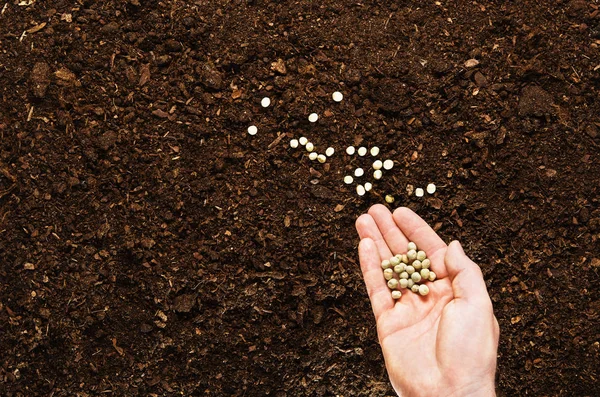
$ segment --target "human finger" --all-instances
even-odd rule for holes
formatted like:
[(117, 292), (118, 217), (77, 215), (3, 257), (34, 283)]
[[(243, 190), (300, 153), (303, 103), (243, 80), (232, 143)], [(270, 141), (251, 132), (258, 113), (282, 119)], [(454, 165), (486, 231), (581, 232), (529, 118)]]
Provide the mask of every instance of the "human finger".
[(400, 253), (405, 253), (408, 242), (406, 237), (398, 227), (394, 220), (391, 212), (384, 206), (380, 204), (376, 204), (370, 208), (368, 212), (374, 220), (386, 243), (390, 250), (392, 255)]
[(379, 254), (379, 250), (373, 239), (366, 237), (361, 239), (358, 250), (361, 269), (371, 304), (376, 320), (387, 310), (391, 309), (394, 305), (394, 301), (392, 298), (381, 271), (380, 264), (381, 260)]
[(472, 261), (466, 255), (461, 245), (458, 241), (452, 241), (448, 247), (445, 257), (446, 268), (448, 272), (448, 276), (452, 283), (453, 294), (455, 299), (463, 299), (468, 302), (478, 304), (491, 306), (491, 301), (488, 294), (483, 275), (479, 266)]
[(383, 259), (389, 259), (392, 255), (392, 254), (384, 238), (375, 221), (370, 214), (363, 214), (357, 219), (356, 224), (356, 228), (361, 239), (368, 238), (372, 239), (376, 246), (377, 246), (379, 257)]

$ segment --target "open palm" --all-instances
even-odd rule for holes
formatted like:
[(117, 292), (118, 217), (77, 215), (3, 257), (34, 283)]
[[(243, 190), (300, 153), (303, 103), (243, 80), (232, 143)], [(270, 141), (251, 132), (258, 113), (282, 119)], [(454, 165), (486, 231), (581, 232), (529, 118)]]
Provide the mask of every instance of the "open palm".
[[(429, 225), (408, 208), (399, 208), (392, 214), (384, 205), (374, 205), (368, 212), (357, 219), (356, 226), (360, 237), (359, 254), (361, 267), (377, 324), (378, 335), (391, 383), (400, 396), (462, 396), (473, 395), (487, 396), (494, 395), (494, 379), (499, 331), (481, 271), (464, 253), (458, 241), (447, 246)], [(394, 301), (384, 279), (380, 262), (399, 253), (406, 253), (409, 240), (415, 242), (420, 250), (424, 250), (431, 261), (431, 268), (437, 275), (435, 282), (427, 282), (430, 292), (425, 298), (406, 289), (402, 290), (403, 295), (398, 301)]]

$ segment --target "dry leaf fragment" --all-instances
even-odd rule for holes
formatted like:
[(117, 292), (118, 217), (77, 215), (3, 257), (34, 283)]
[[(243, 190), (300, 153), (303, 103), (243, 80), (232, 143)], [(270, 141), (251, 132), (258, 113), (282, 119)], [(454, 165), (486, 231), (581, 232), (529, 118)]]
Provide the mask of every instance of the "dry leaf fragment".
[(479, 61), (475, 59), (470, 59), (466, 61), (464, 65), (466, 66), (464, 67), (470, 68), (474, 67), (478, 65), (479, 65)]
[(43, 29), (47, 24), (48, 23), (44, 22), (42, 23), (37, 25), (25, 31), (29, 34), (32, 34), (37, 32)]
[(343, 210), (345, 206), (341, 204), (338, 204), (334, 209), (335, 212), (339, 212)]
[(519, 322), (520, 322), (521, 318), (521, 316), (516, 316), (511, 318), (511, 324), (515, 324)]
[(140, 68), (140, 73), (139, 86), (142, 86), (147, 83), (150, 79), (150, 65), (148, 64), (142, 64)]

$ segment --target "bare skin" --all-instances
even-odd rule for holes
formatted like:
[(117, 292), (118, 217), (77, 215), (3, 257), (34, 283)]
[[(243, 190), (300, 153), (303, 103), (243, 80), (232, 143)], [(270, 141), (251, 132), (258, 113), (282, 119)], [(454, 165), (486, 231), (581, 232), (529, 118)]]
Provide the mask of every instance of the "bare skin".
[[(376, 205), (356, 220), (356, 227), (360, 237), (359, 252), (361, 268), (376, 321), (379, 340), (392, 386), (400, 396), (495, 396), (494, 382), (499, 334), (499, 328), (480, 268), (466, 256), (458, 240), (446, 245), (427, 223), (408, 208), (398, 208), (392, 214), (384, 205)], [(384, 279), (380, 265), (381, 261), (399, 253), (406, 253), (408, 241), (414, 241), (420, 249), (425, 251), (431, 261), (431, 268), (437, 275), (435, 282), (427, 282), (431, 293), (424, 297), (403, 288), (401, 299), (394, 301)]]

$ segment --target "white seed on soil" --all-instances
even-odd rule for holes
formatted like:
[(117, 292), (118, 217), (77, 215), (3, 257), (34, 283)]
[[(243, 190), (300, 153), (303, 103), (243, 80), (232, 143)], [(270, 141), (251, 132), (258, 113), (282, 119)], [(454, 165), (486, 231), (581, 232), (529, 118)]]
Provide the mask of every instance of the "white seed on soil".
[(416, 284), (413, 284), (411, 288), (411, 291), (415, 293), (418, 293), (419, 291), (420, 286)]
[(400, 273), (399, 278), (402, 279), (409, 279), (410, 276), (409, 275), (405, 270), (404, 272)]
[(373, 169), (378, 170), (380, 170), (382, 168), (383, 164), (381, 160), (375, 160), (372, 165)]
[(309, 122), (314, 123), (318, 120), (319, 117), (317, 113), (311, 113), (308, 117)]
[(306, 137), (302, 137), (298, 139), (300, 140), (299, 141), (300, 145), (304, 146), (305, 145), (308, 143), (308, 139)]
[(392, 289), (396, 289), (397, 288), (399, 283), (397, 279), (392, 278), (387, 282), (388, 288)]
[(426, 189), (428, 194), (434, 194), (436, 190), (436, 188), (435, 184), (431, 183), (427, 185)]
[(256, 135), (258, 131), (257, 127), (253, 125), (248, 127), (247, 131), (249, 135)]
[(349, 184), (353, 183), (353, 177), (348, 175), (344, 177), (344, 183)]
[(395, 256), (393, 258), (392, 256), (389, 260), (392, 266), (396, 266), (396, 265), (400, 264), (400, 258), (399, 258)]
[(336, 102), (341, 102), (343, 99), (343, 94), (341, 92), (337, 91), (332, 94), (332, 99)]
[(404, 272), (406, 267), (406, 265), (402, 263), (400, 263), (394, 267), (394, 272), (398, 274), (400, 274)]
[(421, 269), (420, 274), (423, 280), (428, 280), (430, 275), (430, 271), (427, 269)]
[(385, 170), (389, 170), (393, 168), (394, 164), (393, 161), (388, 159), (383, 162), (383, 167)]
[(334, 153), (335, 151), (333, 147), (330, 147), (326, 149), (325, 154), (327, 157), (331, 157)]
[(416, 283), (420, 282), (422, 278), (421, 277), (420, 273), (416, 272), (415, 272), (411, 274), (411, 279)]
[(369, 192), (372, 188), (372, 184), (370, 182), (366, 182), (364, 185), (365, 191)]
[(325, 155), (321, 154), (320, 154), (317, 156), (317, 160), (321, 163), (325, 163), (327, 158), (326, 157)]
[(420, 285), (418, 289), (419, 294), (423, 296), (424, 296), (428, 295), (429, 291), (429, 289), (427, 285)]
[[(395, 200), (393, 196), (391, 195), (386, 195), (385, 198), (385, 200), (388, 204), (392, 204)], [(377, 178), (375, 179), (380, 179), (378, 178)]]
[(380, 151), (378, 147), (375, 146), (370, 149), (370, 151), (371, 155), (375, 157), (376, 156), (378, 155)]
[(314, 149), (314, 144), (310, 142), (307, 142), (305, 146), (305, 147), (308, 152), (312, 152)]
[(308, 157), (309, 157), (309, 159), (314, 161), (315, 160), (317, 159), (318, 155), (316, 152), (311, 152)]
[(357, 193), (359, 196), (363, 196), (366, 192), (364, 186), (359, 184), (356, 188)]
[(290, 142), (290, 147), (293, 148), (297, 148), (299, 145), (299, 141), (296, 139), (292, 139)]
[(373, 174), (374, 179), (378, 180), (381, 179), (382, 175), (382, 171), (380, 170), (375, 170)]
[(429, 269), (429, 268), (431, 264), (430, 260), (427, 258), (422, 261), (422, 268), (425, 269)]
[(264, 97), (261, 101), (261, 106), (265, 108), (268, 108), (266, 107), (270, 106), (271, 102), (270, 98), (266, 97)]
[(417, 256), (416, 259), (420, 261), (424, 261), (422, 260), (426, 259), (426, 253), (423, 251), (421, 250), (417, 252)]
[(429, 281), (434, 281), (436, 278), (436, 273), (432, 271), (430, 271), (429, 276)]
[(384, 275), (385, 280), (389, 280), (393, 278), (394, 272), (392, 269), (388, 268), (386, 269), (385, 269), (383, 273)]
[(407, 250), (415, 250), (416, 252), (417, 248), (417, 247), (416, 243), (413, 242), (409, 242), (407, 246)]
[(361, 168), (356, 168), (354, 174), (357, 177), (362, 177), (364, 174), (364, 170)]
[(408, 280), (406, 279), (401, 279), (400, 278), (399, 283), (400, 288), (407, 288), (408, 284)]
[(412, 263), (412, 265), (415, 269), (416, 271), (420, 271), (422, 267), (422, 262), (418, 260), (414, 260)]
[(401, 291), (397, 290), (393, 290), (391, 294), (392, 298), (396, 300), (401, 298), (402, 294)]
[(413, 280), (412, 279), (408, 279), (407, 282), (407, 288), (412, 288), (415, 284)]
[(346, 153), (349, 155), (354, 155), (355, 151), (356, 151), (354, 147), (355, 146), (348, 146), (346, 149)]
[(424, 192), (422, 188), (416, 188), (415, 191), (415, 196), (418, 197), (422, 197), (424, 196)]
[(360, 147), (358, 150), (358, 155), (361, 156), (365, 156), (367, 152), (367, 148), (365, 147)]
[(411, 249), (407, 252), (407, 256), (409, 260), (415, 260), (417, 256), (417, 252), (413, 249)]
[(406, 266), (405, 271), (409, 274), (407, 275), (411, 275), (415, 272), (415, 268), (411, 265), (407, 265), (409, 266)]

